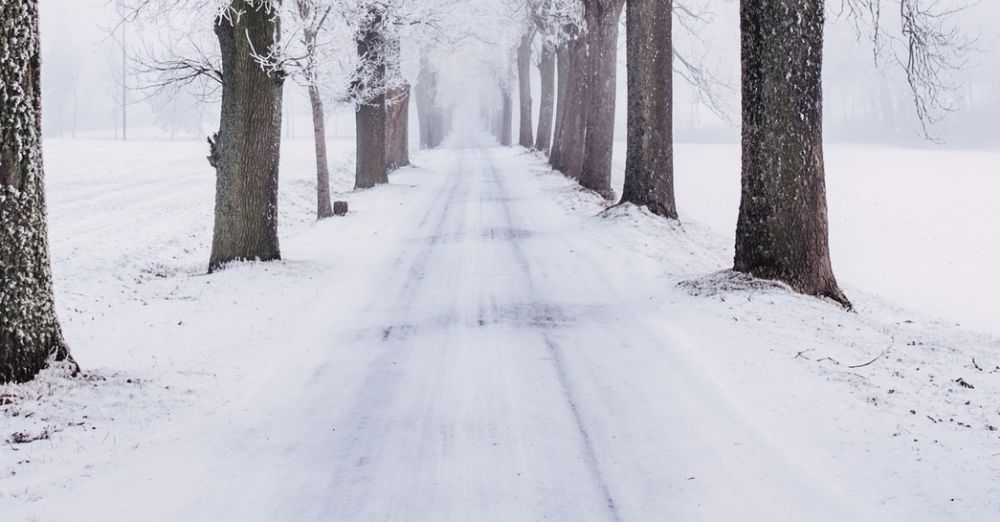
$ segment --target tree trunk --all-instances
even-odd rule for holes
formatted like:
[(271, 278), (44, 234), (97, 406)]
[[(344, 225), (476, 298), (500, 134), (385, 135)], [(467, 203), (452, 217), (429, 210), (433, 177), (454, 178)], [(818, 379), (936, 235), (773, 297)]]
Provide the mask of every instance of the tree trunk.
[(556, 50), (558, 79), (557, 90), (557, 103), (552, 144), (549, 160), (550, 165), (560, 171), (563, 164), (564, 136), (564, 126), (566, 107), (568, 103), (569, 89), (570, 55), (568, 44), (563, 44)]
[(673, 98), (672, 81), (672, 3), (659, 0), (629, 0), (627, 10), (628, 91), (628, 145), (624, 186), (622, 201), (646, 207), (654, 213), (669, 218), (677, 218), (674, 190), (673, 170), (672, 115)]
[(588, 72), (588, 36), (582, 36), (569, 44), (569, 61), (567, 75), (566, 105), (562, 119), (561, 150), (558, 161), (552, 165), (569, 177), (579, 180), (583, 171), (584, 151), (587, 129), (586, 125), (587, 119), (589, 84), (590, 76)]
[(357, 41), (357, 50), (359, 58), (370, 65), (371, 77), (361, 79), (360, 91), (364, 92), (365, 87), (369, 87), (374, 94), (360, 103), (356, 111), (357, 136), (356, 141), (356, 189), (364, 189), (388, 183), (388, 176), (386, 147), (387, 135), (387, 113), (385, 87), (386, 75), (385, 49), (386, 43), (384, 37), (379, 31), (383, 15), (382, 10), (373, 4), (368, 28), (362, 32)]
[(370, 188), (380, 184), (388, 183), (388, 175), (386, 157), (386, 118), (385, 95), (381, 94), (373, 99), (359, 106), (356, 112), (357, 131), (356, 146), (357, 161), (356, 170), (356, 189)]
[(538, 128), (534, 148), (548, 154), (551, 147), (553, 116), (555, 105), (555, 50), (550, 44), (543, 44), (539, 69), (541, 80), (541, 95)]
[(502, 92), (501, 122), (500, 145), (508, 147), (512, 145), (512, 135), (513, 105), (512, 94), (509, 88), (504, 88)]
[(429, 116), (429, 106), (427, 92), (427, 86), (422, 76), (414, 88), (414, 92), (417, 111), (418, 124), (419, 146), (420, 149), (425, 149), (429, 147), (429, 129), (430, 125)]
[(521, 39), (517, 52), (517, 62), (519, 93), (519, 145), (526, 148), (532, 148), (534, 144), (533, 127), (533, 103), (531, 91), (531, 65), (532, 43), (534, 39), (534, 32), (529, 30)]
[(217, 270), (227, 263), (239, 260), (278, 260), (280, 256), (277, 228), (278, 218), (277, 205), (282, 109), (283, 78), (265, 71), (253, 56), (254, 52), (267, 49), (280, 38), (280, 21), (266, 10), (246, 0), (233, 0), (232, 7), (243, 13), (231, 21), (225, 17), (217, 17), (214, 29), (219, 40), (223, 67), (223, 85), (220, 130), (210, 142), (211, 150), (209, 161), (216, 168), (217, 176), (215, 221), (213, 245), (208, 272)]
[[(308, 24), (303, 30), (303, 36), (307, 57), (307, 71), (311, 81), (308, 90), (311, 106), (314, 134), (314, 145), (317, 168), (317, 219), (322, 219), (334, 216), (330, 198), (329, 168), (328, 164), (324, 108), (316, 76), (317, 60), (317, 37), (318, 25)], [(309, 20), (312, 16), (312, 12), (315, 6), (313, 2), (306, 0), (297, 0), (296, 5), (300, 20)]]
[(783, 281), (798, 292), (831, 298), (849, 307), (849, 303), (835, 280), (829, 256), (827, 210), (822, 139), (822, 60), (824, 9), (823, 0), (743, 0), (741, 5), (743, 125), (742, 197), (736, 236), (735, 270), (761, 278)]
[(614, 140), (618, 40), (619, 26), (624, 0), (590, 0), (587, 9), (590, 77), (586, 118), (586, 128), (583, 165), (580, 179), (583, 186), (597, 192), (609, 200), (615, 196), (611, 186), (611, 175)]
[(311, 84), (308, 89), (312, 110), (314, 129), (315, 152), (317, 168), (317, 219), (324, 219), (333, 215), (331, 200), (328, 161), (326, 143), (325, 118), (323, 104), (318, 87)]
[(397, 88), (390, 90), (387, 104), (388, 108), (388, 118), (386, 140), (388, 169), (392, 170), (409, 165), (409, 137), (408, 133), (409, 121), (410, 84), (404, 84)]
[(420, 132), (420, 148), (423, 149), (436, 147), (441, 144), (439, 114), (436, 105), (437, 74), (433, 69), (427, 56), (422, 56), (421, 61), (421, 66), (418, 80), (415, 91), (417, 106), (418, 125)]
[(392, 170), (409, 165), (408, 140), (410, 86), (402, 77), (402, 44), (398, 34), (392, 34), (386, 41), (386, 65), (387, 85), (394, 86), (387, 90), (386, 108), (387, 112), (386, 149), (387, 169)]
[(0, 277), (0, 383), (28, 381), (45, 367), (49, 359), (72, 361), (55, 312), (47, 234), (47, 223), (41, 143), (41, 98), (38, 0), (9, 0), (0, 4), (0, 68), (0, 147)]

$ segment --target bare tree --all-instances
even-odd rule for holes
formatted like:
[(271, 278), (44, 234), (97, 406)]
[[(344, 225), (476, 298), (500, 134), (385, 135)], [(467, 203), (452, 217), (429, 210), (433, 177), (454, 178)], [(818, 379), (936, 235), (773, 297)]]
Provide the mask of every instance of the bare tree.
[[(954, 110), (954, 96), (961, 86), (951, 78), (955, 73), (967, 67), (969, 55), (976, 50), (976, 40), (963, 33), (958, 24), (957, 15), (975, 3), (962, 1), (943, 3), (939, 0), (840, 0), (840, 14), (850, 21), (859, 35), (868, 39), (872, 45), (873, 56), (877, 64), (893, 66), (903, 73), (911, 93), (912, 101), (924, 137), (937, 140), (931, 128), (948, 113)], [(899, 28), (895, 31), (886, 26), (891, 22), (898, 23)]]
[(311, 107), (314, 135), (314, 146), (317, 170), (317, 220), (333, 216), (333, 210), (331, 204), (329, 169), (327, 153), (324, 104), (320, 91), (318, 72), (319, 35), (326, 24), (332, 7), (320, 5), (316, 0), (295, 0), (295, 10), (301, 30), (301, 42), (304, 50), (299, 77), (303, 78), (307, 88)]
[(355, 77), (353, 97), (357, 100), (356, 120), (357, 124), (357, 153), (356, 188), (362, 189), (388, 183), (388, 167), (386, 157), (386, 123), (387, 119), (386, 104), (386, 29), (389, 25), (387, 18), (386, 6), (379, 2), (370, 2), (362, 7), (363, 11), (356, 33), (357, 50), (359, 59), (359, 70)]
[[(359, 108), (359, 114), (379, 110), (383, 113), (377, 117), (385, 120), (382, 139), (387, 168), (409, 164), (408, 145), (409, 100), (411, 87), (403, 72), (403, 41), (408, 41), (417, 49), (429, 47), (428, 43), (438, 35), (442, 18), (458, 0), (423, 1), (393, 0), (348, 0), (341, 2), (355, 6), (344, 10), (348, 22), (354, 29), (358, 46), (358, 61), (349, 97)], [(431, 65), (427, 52), (423, 52), (415, 92), (419, 121), (421, 147), (435, 147), (441, 143), (444, 130), (444, 119), (437, 107), (437, 72)], [(368, 139), (375, 140), (375, 129), (367, 129)]]
[(580, 179), (583, 186), (597, 192), (609, 200), (615, 196), (611, 186), (611, 175), (614, 139), (614, 121), (616, 96), (617, 57), (619, 25), (625, 0), (584, 0), (586, 21), (588, 29), (586, 37), (588, 48), (587, 54), (589, 83), (586, 117), (584, 159)]
[[(278, 189), (283, 85), (291, 62), (281, 30), (282, 0), (224, 0), (209, 2), (201, 0), (121, 0), (128, 5), (122, 21), (146, 23), (150, 33), (159, 33), (171, 43), (165, 47), (150, 45), (133, 60), (135, 69), (144, 81), (142, 88), (154, 92), (202, 84), (201, 96), (208, 99), (221, 91), (220, 127), (218, 132), (208, 139), (210, 150), (208, 161), (216, 169), (216, 208), (209, 273), (221, 269), (229, 262), (244, 260), (276, 260), (281, 258), (277, 231), (278, 213)], [(190, 28), (199, 26), (207, 19), (213, 19), (215, 49), (209, 42), (210, 37)]]
[(398, 34), (393, 34), (388, 42), (387, 53), (387, 80), (388, 86), (386, 101), (387, 117), (386, 144), (388, 169), (393, 170), (409, 165), (409, 107), (411, 88), (410, 84), (403, 78), (401, 61), (402, 57), (401, 40)]
[(541, 94), (538, 127), (535, 139), (534, 148), (547, 154), (550, 152), (552, 140), (556, 95), (555, 73), (556, 69), (556, 51), (554, 45), (548, 42), (543, 42), (538, 66), (541, 82)]
[[(541, 95), (539, 111), (539, 121), (534, 143), (534, 148), (548, 154), (552, 146), (554, 120), (556, 116), (556, 70), (557, 48), (570, 37), (570, 33), (576, 30), (577, 24), (583, 22), (577, 18), (582, 12), (582, 6), (578, 0), (528, 0), (526, 6), (527, 20), (530, 33), (537, 35), (540, 42), (540, 54), (538, 65), (541, 83)], [(527, 138), (527, 133), (522, 128), (522, 135)], [(527, 85), (530, 89), (530, 78)], [(530, 111), (526, 117), (531, 117)]]
[(41, 97), (38, 0), (7, 0), (0, 5), (0, 92), (0, 244), (0, 383), (31, 380), (51, 360), (66, 361), (75, 368), (56, 316), (49, 256), (41, 141)]
[(566, 140), (564, 136), (566, 113), (566, 107), (569, 100), (570, 60), (570, 45), (567, 41), (556, 47), (556, 61), (557, 83), (556, 96), (557, 102), (555, 116), (553, 123), (553, 133), (551, 149), (549, 153), (549, 163), (557, 170), (564, 171), (563, 153)]
[(543, 32), (556, 47), (558, 81), (557, 102), (550, 162), (553, 168), (579, 180), (582, 167), (585, 126), (584, 112), (586, 108), (585, 99), (589, 77), (586, 73), (587, 47), (583, 36), (585, 28), (583, 0), (553, 0), (548, 6)]
[(526, 148), (532, 148), (534, 144), (533, 113), (533, 103), (531, 91), (531, 65), (532, 49), (535, 33), (534, 28), (530, 26), (522, 36), (516, 52), (519, 101), (519, 145)]
[(839, 287), (833, 273), (829, 250), (822, 131), (822, 82), (824, 7), (822, 0), (793, 0), (777, 3), (766, 0), (745, 0), (741, 3), (743, 124), (742, 197), (736, 235), (735, 270), (762, 278), (783, 281), (799, 292), (828, 297), (850, 308), (850, 303)]
[(272, 54), (281, 37), (277, 4), (267, 0), (232, 0), (214, 23), (222, 58), (222, 99), (220, 129), (209, 141), (211, 150), (209, 160), (217, 174), (215, 224), (209, 272), (218, 270), (230, 262), (241, 260), (276, 260), (281, 258), (277, 231), (278, 219), (278, 183), (282, 111), (282, 92), (285, 75), (279, 65), (271, 65), (262, 53)]
[(678, 218), (674, 193), (673, 164), (673, 98), (672, 3), (659, 0), (629, 0), (627, 10), (628, 94), (628, 147), (624, 187), (622, 201), (648, 207), (652, 212), (668, 218)]
[(501, 146), (511, 146), (513, 143), (512, 135), (513, 131), (513, 103), (512, 84), (509, 74), (499, 85), (502, 101), (500, 119), (500, 132), (499, 141)]
[[(558, 121), (556, 133), (556, 141), (550, 161), (553, 167), (574, 179), (581, 180), (583, 169), (587, 120), (589, 86), (592, 79), (589, 64), (588, 42), (581, 36), (568, 43), (565, 51), (565, 87), (564, 97), (559, 99), (559, 110), (562, 114)], [(560, 75), (560, 83), (564, 78)]]

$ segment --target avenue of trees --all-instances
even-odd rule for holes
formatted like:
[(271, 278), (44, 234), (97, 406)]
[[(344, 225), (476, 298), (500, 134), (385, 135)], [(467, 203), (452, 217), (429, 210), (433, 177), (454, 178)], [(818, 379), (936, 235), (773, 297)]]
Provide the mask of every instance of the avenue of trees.
[[(283, 91), (293, 81), (307, 89), (313, 112), (317, 181), (317, 218), (331, 215), (324, 118), (324, 99), (354, 105), (357, 123), (357, 189), (388, 183), (389, 170), (408, 164), (408, 99), (415, 98), (421, 147), (439, 147), (448, 132), (449, 114), (439, 99), (444, 88), (432, 54), (461, 44), (463, 37), (445, 18), (458, 0), (130, 0), (124, 17), (130, 24), (185, 28), (185, 38), (170, 38), (177, 46), (151, 45), (146, 55), (135, 58), (136, 74), (154, 91), (202, 82), (222, 99), (218, 130), (208, 140), (207, 160), (216, 171), (216, 197), (210, 273), (238, 260), (274, 260), (282, 258), (277, 232), (279, 163)], [(624, 13), (628, 61), (628, 118), (626, 179), (621, 201), (641, 205), (666, 218), (678, 218), (673, 185), (672, 84), (676, 65), (671, 26), (685, 6), (666, 0), (503, 0), (519, 33), (494, 72), (498, 103), (483, 108), (484, 119), (501, 144), (513, 145), (514, 96), (519, 94), (517, 144), (546, 153), (552, 166), (608, 200), (614, 198), (611, 182), (619, 31)], [(754, 276), (782, 281), (798, 292), (826, 297), (850, 307), (833, 274), (829, 253), (823, 155), (822, 89), (823, 33), (826, 13), (823, 0), (741, 0), (740, 19), (742, 62), (742, 201), (738, 219), (734, 270)], [(51, 360), (72, 361), (55, 314), (47, 239), (41, 143), (40, 61), (37, 0), (0, 0), (0, 237), (0, 382), (29, 380)], [(953, 64), (954, 36), (939, 24), (940, 13), (923, 8), (918, 0), (847, 0), (858, 13), (870, 12), (883, 1), (900, 7), (909, 56), (896, 62), (905, 69), (920, 119), (928, 122), (942, 106), (942, 70)], [(536, 63), (541, 77), (540, 118), (534, 125), (531, 78)], [(881, 21), (862, 22), (879, 39)], [(329, 71), (333, 64), (345, 64), (349, 70)], [(331, 74), (339, 75), (339, 83), (323, 80)]]
[[(207, 162), (216, 170), (215, 224), (208, 268), (210, 273), (238, 260), (276, 260), (282, 258), (278, 238), (278, 186), (283, 93), (290, 79), (307, 88), (313, 113), (317, 179), (317, 218), (332, 216), (326, 146), (323, 90), (331, 85), (321, 80), (331, 66), (349, 63), (340, 80), (344, 87), (328, 97), (356, 106), (358, 133), (356, 187), (362, 189), (388, 182), (389, 170), (409, 165), (408, 138), (410, 86), (402, 71), (403, 40), (417, 44), (435, 39), (434, 31), (420, 29), (433, 24), (451, 1), (355, 0), (124, 0), (118, 7), (123, 22), (165, 39), (146, 43), (143, 56), (133, 57), (134, 76), (144, 79), (144, 88), (155, 94), (199, 85), (198, 91), (207, 97), (216, 96), (221, 104), (219, 129), (208, 138)], [(0, 269), (0, 382), (29, 380), (52, 360), (72, 361), (55, 314), (48, 249), (41, 149), (41, 98), (38, 0), (3, 0), (0, 5), (3, 34), (0, 43)], [(436, 100), (436, 76), (423, 59), (417, 91), (422, 146), (432, 147), (440, 144), (447, 127)], [(350, 60), (343, 59), (344, 49), (352, 49)]]
[[(512, 11), (528, 21), (515, 50), (520, 119), (518, 144), (547, 154), (552, 167), (611, 201), (615, 196), (611, 186), (618, 32), (624, 8), (627, 62), (627, 151), (624, 190), (619, 201), (647, 207), (651, 212), (675, 220), (678, 216), (674, 190), (673, 145), (673, 78), (675, 71), (699, 89), (712, 88), (697, 81), (700, 76), (690, 61), (678, 57), (673, 42), (673, 23), (679, 18), (700, 16), (680, 0), (513, 0)], [(740, 6), (742, 113), (742, 197), (736, 231), (734, 270), (759, 278), (782, 281), (798, 292), (829, 298), (850, 309), (851, 304), (838, 285), (830, 262), (823, 149), (823, 38), (827, 7), (823, 0), (741, 0)], [(962, 55), (971, 45), (947, 20), (952, 12), (917, 0), (845, 0), (840, 10), (861, 36), (870, 39), (876, 55), (903, 70), (924, 132), (947, 107), (947, 71), (961, 67)], [(531, 48), (537, 35), (542, 97), (538, 134), (532, 137)], [(888, 31), (882, 10), (891, 5), (898, 9), (901, 32)], [(556, 106), (551, 139), (547, 121), (552, 97), (552, 70), (557, 71)], [(499, 143), (510, 143), (507, 127), (497, 127)], [(904, 52), (894, 52), (887, 39), (898, 43)]]

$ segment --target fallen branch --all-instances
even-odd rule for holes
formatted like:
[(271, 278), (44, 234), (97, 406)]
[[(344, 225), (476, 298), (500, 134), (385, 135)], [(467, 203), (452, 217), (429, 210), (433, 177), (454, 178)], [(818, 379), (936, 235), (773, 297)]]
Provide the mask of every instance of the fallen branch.
[(885, 350), (873, 359), (863, 364), (849, 366), (849, 368), (853, 369), (865, 367), (870, 365), (874, 363), (887, 354), (891, 350), (894, 345), (895, 340), (893, 336), (889, 345)]

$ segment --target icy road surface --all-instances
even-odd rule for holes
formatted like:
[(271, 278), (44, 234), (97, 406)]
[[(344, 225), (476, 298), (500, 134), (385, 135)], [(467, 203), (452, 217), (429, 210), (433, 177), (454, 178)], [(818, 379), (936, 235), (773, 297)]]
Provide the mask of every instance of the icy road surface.
[[(581, 222), (542, 189), (534, 159), (499, 148), (423, 155), (423, 170), (394, 175), (393, 182), (408, 188), (402, 204), (381, 217), (386, 226), (354, 246), (367, 269), (346, 277), (333, 271), (312, 281), (314, 301), (276, 338), (269, 370), (250, 383), (243, 399), (196, 423), (151, 438), (111, 472), (100, 472), (32, 506), (33, 516), (70, 512), (79, 520), (259, 520), (428, 521), (859, 520), (841, 493), (796, 462), (730, 405), (726, 397), (676, 347), (687, 342), (681, 326), (644, 308), (645, 290), (626, 276), (630, 267), (607, 262), (604, 250), (579, 232)], [(287, 247), (321, 241), (334, 228), (319, 228)]]

